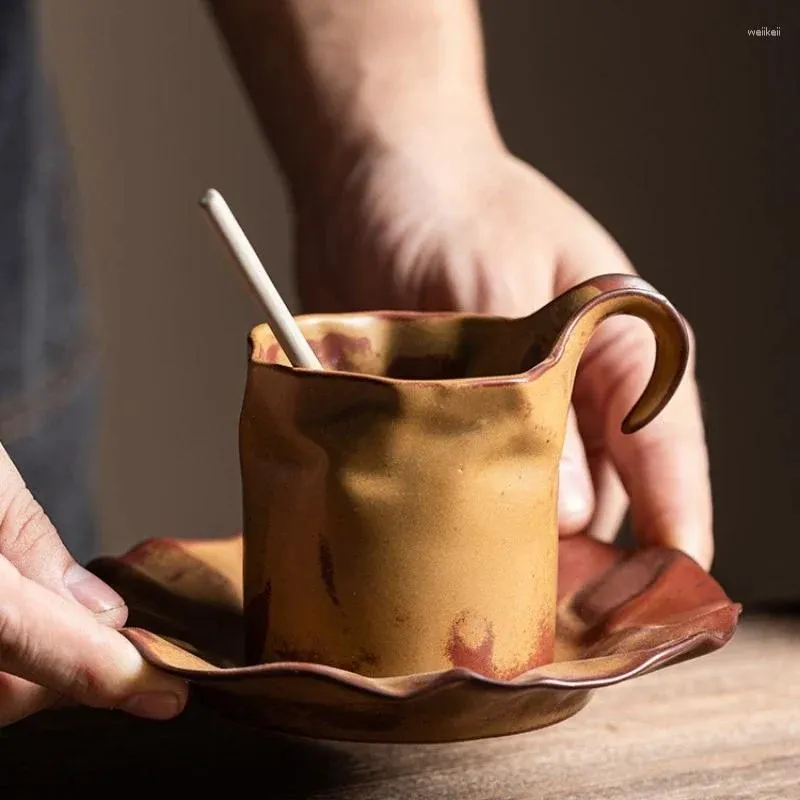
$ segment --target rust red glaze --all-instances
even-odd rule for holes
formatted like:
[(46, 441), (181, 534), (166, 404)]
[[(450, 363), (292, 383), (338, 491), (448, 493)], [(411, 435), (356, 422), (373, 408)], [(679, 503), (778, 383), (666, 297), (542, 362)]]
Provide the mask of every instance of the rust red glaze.
[(461, 630), (467, 622), (469, 613), (465, 611), (455, 618), (451, 626), (449, 639), (447, 645), (447, 655), (453, 667), (463, 667), (488, 676), (495, 674), (495, 668), (493, 662), (494, 632), (490, 623), (486, 625), (481, 641), (476, 646), (469, 646), (464, 639)]
[(245, 643), (246, 651), (245, 655), (247, 664), (254, 664), (259, 662), (268, 631), (271, 594), (271, 585), (268, 580), (263, 591), (252, 598), (248, 605), (245, 615), (246, 625)]
[(327, 593), (331, 600), (335, 605), (339, 606), (339, 599), (337, 595), (334, 579), (334, 572), (332, 556), (328, 543), (323, 538), (319, 542), (319, 559), (321, 574)]
[(554, 631), (548, 636), (546, 631), (539, 638), (541, 644), (528, 660), (511, 669), (499, 669), (494, 662), (494, 632), (491, 624), (487, 623), (481, 640), (475, 647), (467, 644), (461, 630), (467, 623), (469, 612), (465, 611), (456, 617), (452, 624), (446, 650), (447, 656), (453, 667), (466, 668), (486, 677), (503, 680), (511, 680), (535, 667), (551, 661), (555, 643)]
[(185, 552), (185, 548), (175, 539), (167, 538), (162, 539), (150, 538), (142, 541), (126, 553), (118, 557), (120, 561), (133, 565), (148, 563), (153, 556), (165, 551), (176, 551)]
[[(370, 339), (366, 337), (353, 337), (338, 333), (331, 332), (326, 334), (320, 339), (310, 339), (308, 343), (326, 369), (351, 371), (353, 363), (353, 356), (371, 353), (372, 345)], [(274, 343), (267, 348), (263, 360), (268, 363), (273, 363), (279, 360), (283, 351), (279, 344)]]

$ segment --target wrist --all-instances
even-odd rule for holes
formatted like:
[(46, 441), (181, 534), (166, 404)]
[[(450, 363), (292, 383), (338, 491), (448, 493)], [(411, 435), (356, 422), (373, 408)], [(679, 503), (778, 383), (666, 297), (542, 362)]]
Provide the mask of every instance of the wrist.
[(353, 116), (340, 119), (315, 137), (315, 154), (305, 159), (298, 153), (305, 166), (291, 164), (292, 158), (282, 159), (290, 190), (295, 201), (315, 198), (321, 200), (338, 191), (356, 173), (388, 159), (403, 159), (434, 169), (459, 160), (478, 150), (502, 150), (504, 145), (489, 106), (452, 97), (438, 99), (431, 94), (383, 110), (379, 103), (360, 110)]
[(495, 120), (489, 97), (481, 77), (459, 83), (454, 76), (439, 75), (426, 81), (418, 81), (396, 92), (380, 91), (367, 84), (360, 86), (344, 112), (316, 129), (314, 154), (304, 160), (299, 150), (294, 157), (280, 157), (296, 211), (328, 213), (343, 197), (370, 183), (370, 175), (383, 172), (386, 166), (402, 167), (400, 174), (421, 173), (447, 180), (449, 174), (472, 170), (471, 164), (484, 160), (485, 155), (507, 152)]

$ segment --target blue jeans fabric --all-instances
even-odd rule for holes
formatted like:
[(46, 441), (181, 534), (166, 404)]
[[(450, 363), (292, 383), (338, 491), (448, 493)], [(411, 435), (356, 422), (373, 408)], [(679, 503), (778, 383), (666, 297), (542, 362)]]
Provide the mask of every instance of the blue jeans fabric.
[(93, 443), (97, 379), (85, 299), (70, 239), (68, 161), (52, 104), (39, 68), (32, 5), (24, 0), (1, 0), (0, 5), (0, 439), (36, 498), (43, 506), (74, 556), (81, 562), (96, 554), (90, 464)]

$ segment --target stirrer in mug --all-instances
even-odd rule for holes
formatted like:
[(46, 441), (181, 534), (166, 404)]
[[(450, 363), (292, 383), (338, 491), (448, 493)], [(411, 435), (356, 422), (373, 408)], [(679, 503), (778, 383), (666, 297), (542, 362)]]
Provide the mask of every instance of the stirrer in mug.
[(322, 370), (323, 368), (316, 355), (304, 337), (256, 253), (223, 197), (216, 189), (209, 189), (200, 201), (227, 247), (231, 255), (264, 307), (270, 327), (293, 366), (309, 369)]

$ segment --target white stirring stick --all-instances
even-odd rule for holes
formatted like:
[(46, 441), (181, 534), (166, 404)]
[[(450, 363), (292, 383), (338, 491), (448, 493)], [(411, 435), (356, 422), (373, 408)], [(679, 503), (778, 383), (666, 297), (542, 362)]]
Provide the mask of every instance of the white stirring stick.
[(256, 253), (223, 197), (216, 189), (209, 189), (200, 201), (200, 205), (205, 209), (231, 254), (264, 307), (270, 327), (293, 366), (319, 370), (323, 368), (316, 355), (304, 337)]

